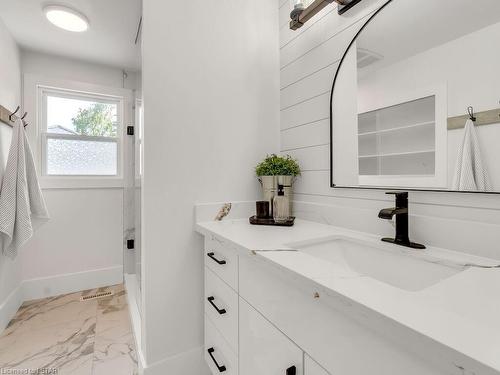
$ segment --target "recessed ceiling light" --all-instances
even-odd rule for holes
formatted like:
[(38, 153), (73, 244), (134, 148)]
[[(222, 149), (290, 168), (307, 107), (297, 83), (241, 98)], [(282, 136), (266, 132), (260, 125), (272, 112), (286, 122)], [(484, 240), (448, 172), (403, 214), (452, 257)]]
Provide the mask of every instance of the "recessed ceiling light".
[(65, 30), (75, 32), (83, 32), (87, 30), (89, 26), (89, 22), (87, 18), (82, 14), (68, 7), (59, 5), (51, 5), (44, 7), (43, 12), (44, 10), (45, 15), (50, 22), (56, 26)]

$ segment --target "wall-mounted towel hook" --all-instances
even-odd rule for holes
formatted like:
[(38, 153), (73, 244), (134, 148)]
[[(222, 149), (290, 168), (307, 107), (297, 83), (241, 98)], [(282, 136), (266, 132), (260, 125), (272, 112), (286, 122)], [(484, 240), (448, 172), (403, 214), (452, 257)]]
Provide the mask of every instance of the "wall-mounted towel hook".
[(468, 115), (469, 113), (470, 121), (471, 119), (474, 123), (476, 121), (476, 117), (474, 115), (474, 110), (472, 106), (469, 106), (467, 109)]
[(22, 121), (23, 119), (24, 127), (28, 126), (28, 123), (24, 121), (25, 117), (27, 116), (28, 112), (25, 112), (21, 118)]
[(21, 106), (17, 106), (16, 110), (12, 113), (9, 115), (9, 120), (12, 122), (13, 121), (12, 117), (19, 111), (20, 107)]

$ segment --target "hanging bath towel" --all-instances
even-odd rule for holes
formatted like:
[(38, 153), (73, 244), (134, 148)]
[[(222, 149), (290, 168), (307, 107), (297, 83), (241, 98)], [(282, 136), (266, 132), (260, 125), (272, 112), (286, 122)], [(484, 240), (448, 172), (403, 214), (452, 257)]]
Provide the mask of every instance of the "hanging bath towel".
[(467, 120), (465, 127), (464, 138), (459, 149), (453, 184), (453, 189), (461, 191), (491, 191), (491, 186), (485, 165), (482, 160), (479, 144), (474, 124), (471, 120)]
[(0, 191), (0, 236), (3, 254), (11, 258), (15, 258), (18, 250), (34, 234), (34, 229), (49, 218), (45, 202), (39, 185), (32, 153), (24, 129), (23, 121), (19, 119), (15, 123), (12, 136), (12, 143), (10, 148), (5, 172)]

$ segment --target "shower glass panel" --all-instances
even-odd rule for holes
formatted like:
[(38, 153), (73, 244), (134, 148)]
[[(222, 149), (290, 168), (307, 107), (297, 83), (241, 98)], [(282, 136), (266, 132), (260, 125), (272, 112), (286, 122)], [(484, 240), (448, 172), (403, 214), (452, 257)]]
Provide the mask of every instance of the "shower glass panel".
[(142, 278), (141, 267), (141, 258), (142, 254), (141, 249), (141, 193), (142, 167), (142, 157), (143, 147), (142, 143), (143, 133), (143, 106), (141, 100), (137, 99), (135, 105), (136, 120), (135, 143), (134, 141), (135, 149), (135, 165), (134, 192), (135, 214), (135, 272), (137, 284), (137, 297), (136, 299), (140, 313), (141, 311), (141, 282)]

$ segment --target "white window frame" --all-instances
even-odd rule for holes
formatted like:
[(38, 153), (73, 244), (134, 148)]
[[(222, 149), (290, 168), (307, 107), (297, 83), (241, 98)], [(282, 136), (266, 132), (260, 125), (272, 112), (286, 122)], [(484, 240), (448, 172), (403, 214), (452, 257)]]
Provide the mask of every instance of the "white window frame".
[[(42, 117), (41, 126), (41, 174), (43, 177), (70, 178), (78, 177), (95, 178), (117, 178), (121, 179), (123, 175), (123, 170), (122, 166), (123, 162), (121, 157), (123, 145), (121, 134), (123, 133), (123, 97), (118, 97), (104, 96), (100, 94), (93, 94), (82, 92), (69, 91), (64, 89), (56, 89), (39, 86), (41, 98), (41, 112)], [(47, 97), (50, 96), (76, 100), (81, 99), (85, 100), (88, 99), (98, 103), (113, 104), (117, 104), (117, 137), (88, 136), (82, 135), (71, 135), (52, 133), (48, 133), (47, 114)], [(68, 174), (62, 175), (47, 174), (47, 144), (49, 139), (59, 139), (101, 142), (115, 142), (117, 145), (117, 173), (114, 175), (94, 175), (90, 174), (80, 175), (72, 175)]]
[[(68, 188), (72, 189), (91, 188), (124, 188), (124, 169), (130, 156), (127, 153), (125, 145), (125, 134), (127, 126), (132, 118), (132, 90), (121, 88), (109, 87), (74, 81), (48, 78), (33, 74), (23, 74), (24, 88), (24, 101), (25, 109), (28, 113), (28, 121), (30, 125), (26, 128), (37, 162), (37, 167), (40, 178), (40, 184), (42, 188), (49, 189)], [(117, 175), (110, 176), (102, 175), (49, 175), (45, 174), (46, 143), (47, 137), (52, 138), (78, 139), (83, 140), (87, 136), (78, 136), (54, 134), (46, 135), (47, 126), (46, 105), (44, 105), (44, 93), (52, 93), (58, 96), (66, 95), (80, 98), (86, 96), (91, 99), (117, 103), (117, 138), (109, 137), (117, 140)], [(88, 136), (89, 140), (106, 140), (107, 137), (96, 137)]]

